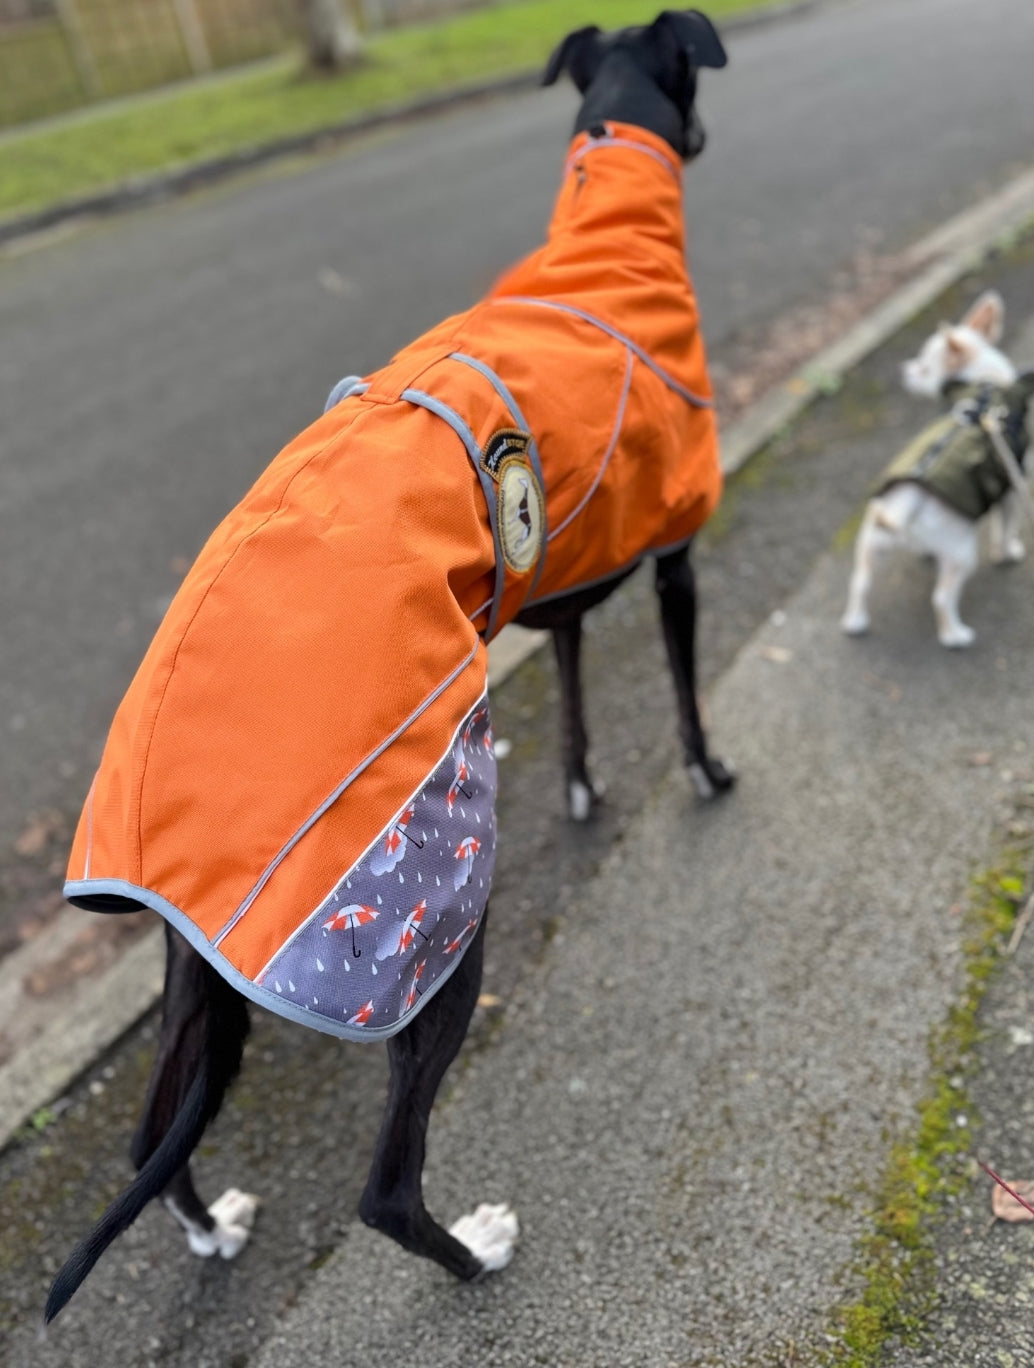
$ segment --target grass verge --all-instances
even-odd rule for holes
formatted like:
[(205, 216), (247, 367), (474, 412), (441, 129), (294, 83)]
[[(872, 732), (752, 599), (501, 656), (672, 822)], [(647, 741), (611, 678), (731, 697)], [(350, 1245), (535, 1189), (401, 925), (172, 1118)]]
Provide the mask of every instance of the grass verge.
[[(119, 183), (128, 178), (223, 155), (289, 135), (308, 132), (428, 94), (539, 68), (564, 33), (588, 23), (610, 28), (652, 19), (659, 9), (658, 0), (515, 0), (428, 25), (391, 31), (372, 37), (364, 66), (337, 78), (304, 78), (298, 54), (288, 55), (282, 64), (205, 84), (180, 86), (115, 109), (96, 109), (62, 126), (33, 128), (0, 142), (0, 216), (12, 216)], [(775, 0), (709, 0), (707, 11), (715, 18), (771, 7)]]
[(973, 1174), (972, 1135), (976, 1117), (967, 1089), (981, 1035), (978, 1014), (991, 978), (1002, 960), (1023, 894), (1031, 853), (1011, 852), (999, 868), (976, 877), (965, 916), (963, 992), (944, 1023), (930, 1038), (931, 1077), (912, 1135), (892, 1148), (876, 1200), (871, 1232), (863, 1241), (854, 1273), (862, 1286), (859, 1298), (836, 1312), (835, 1342), (823, 1360), (823, 1368), (876, 1368), (891, 1341), (914, 1346), (936, 1298), (934, 1255), (929, 1228), (948, 1200), (965, 1188)]

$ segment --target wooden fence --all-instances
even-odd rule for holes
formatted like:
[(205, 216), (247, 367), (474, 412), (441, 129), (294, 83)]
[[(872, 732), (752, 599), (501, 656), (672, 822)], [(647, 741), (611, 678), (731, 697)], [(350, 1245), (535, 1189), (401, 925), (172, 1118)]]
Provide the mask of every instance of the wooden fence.
[[(93, 102), (146, 89), (283, 51), (302, 38), (301, 0), (0, 0), (0, 127), (17, 124)], [(423, 20), (492, 2), (488, 0), (357, 0), (369, 29)]]
[(300, 38), (301, 18), (297, 0), (0, 0), (0, 125), (15, 124), (91, 102), (155, 87), (172, 81), (276, 53)]

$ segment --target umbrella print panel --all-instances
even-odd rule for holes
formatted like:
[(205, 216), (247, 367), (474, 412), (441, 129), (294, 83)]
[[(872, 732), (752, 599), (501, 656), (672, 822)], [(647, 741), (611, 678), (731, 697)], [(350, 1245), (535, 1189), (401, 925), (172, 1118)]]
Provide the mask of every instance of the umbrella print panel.
[(381, 833), (361, 859), (341, 875), (331, 892), (265, 969), (260, 981), (295, 1005), (324, 1017), (336, 1033), (359, 1039), (400, 1029), (442, 978), (461, 959), (485, 910), (494, 866), (496, 770), (487, 703), (482, 700), (461, 723), (444, 758), (400, 812), (390, 815)]

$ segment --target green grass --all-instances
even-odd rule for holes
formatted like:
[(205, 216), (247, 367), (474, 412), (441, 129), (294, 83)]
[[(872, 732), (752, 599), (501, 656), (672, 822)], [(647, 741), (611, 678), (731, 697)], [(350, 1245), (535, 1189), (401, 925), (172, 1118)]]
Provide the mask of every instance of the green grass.
[(1030, 853), (1008, 855), (1002, 866), (975, 879), (964, 922), (964, 981), (962, 994), (930, 1041), (931, 1076), (910, 1135), (892, 1146), (875, 1202), (870, 1233), (862, 1242), (854, 1272), (862, 1288), (857, 1300), (837, 1310), (833, 1347), (822, 1357), (824, 1368), (878, 1368), (891, 1342), (915, 1347), (936, 1300), (936, 1275), (931, 1229), (944, 1212), (947, 1200), (965, 1189), (973, 1174), (972, 1146), (977, 1111), (967, 1091), (981, 1037), (980, 1008), (992, 977), (1000, 967), (1019, 904), (1023, 901)]
[[(181, 87), (124, 108), (95, 113), (62, 127), (30, 130), (0, 142), (0, 216), (10, 216), (116, 184), (133, 176), (224, 154), (280, 137), (312, 130), (429, 93), (540, 67), (558, 38), (587, 22), (606, 28), (650, 20), (662, 6), (654, 0), (516, 0), (429, 25), (386, 32), (371, 38), (364, 66), (334, 79), (302, 77), (300, 56), (289, 56), (282, 65), (207, 85)], [(709, 0), (707, 12), (717, 19), (733, 13), (768, 7), (774, 0)]]

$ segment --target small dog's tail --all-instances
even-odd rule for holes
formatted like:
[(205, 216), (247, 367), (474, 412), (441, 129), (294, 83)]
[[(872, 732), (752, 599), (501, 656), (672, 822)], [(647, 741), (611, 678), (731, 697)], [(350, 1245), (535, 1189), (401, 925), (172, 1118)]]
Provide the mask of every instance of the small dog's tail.
[(187, 1163), (208, 1125), (219, 1109), (224, 1094), (240, 1068), (244, 1039), (247, 1033), (246, 1012), (242, 1030), (239, 1023), (226, 1020), (226, 1004), (208, 1003), (201, 1047), (193, 1080), (167, 1132), (143, 1163), (134, 1181), (113, 1201), (90, 1232), (71, 1253), (52, 1284), (44, 1311), (44, 1324), (49, 1324), (62, 1310), (110, 1244), (134, 1222), (147, 1204), (165, 1189), (176, 1173)]

